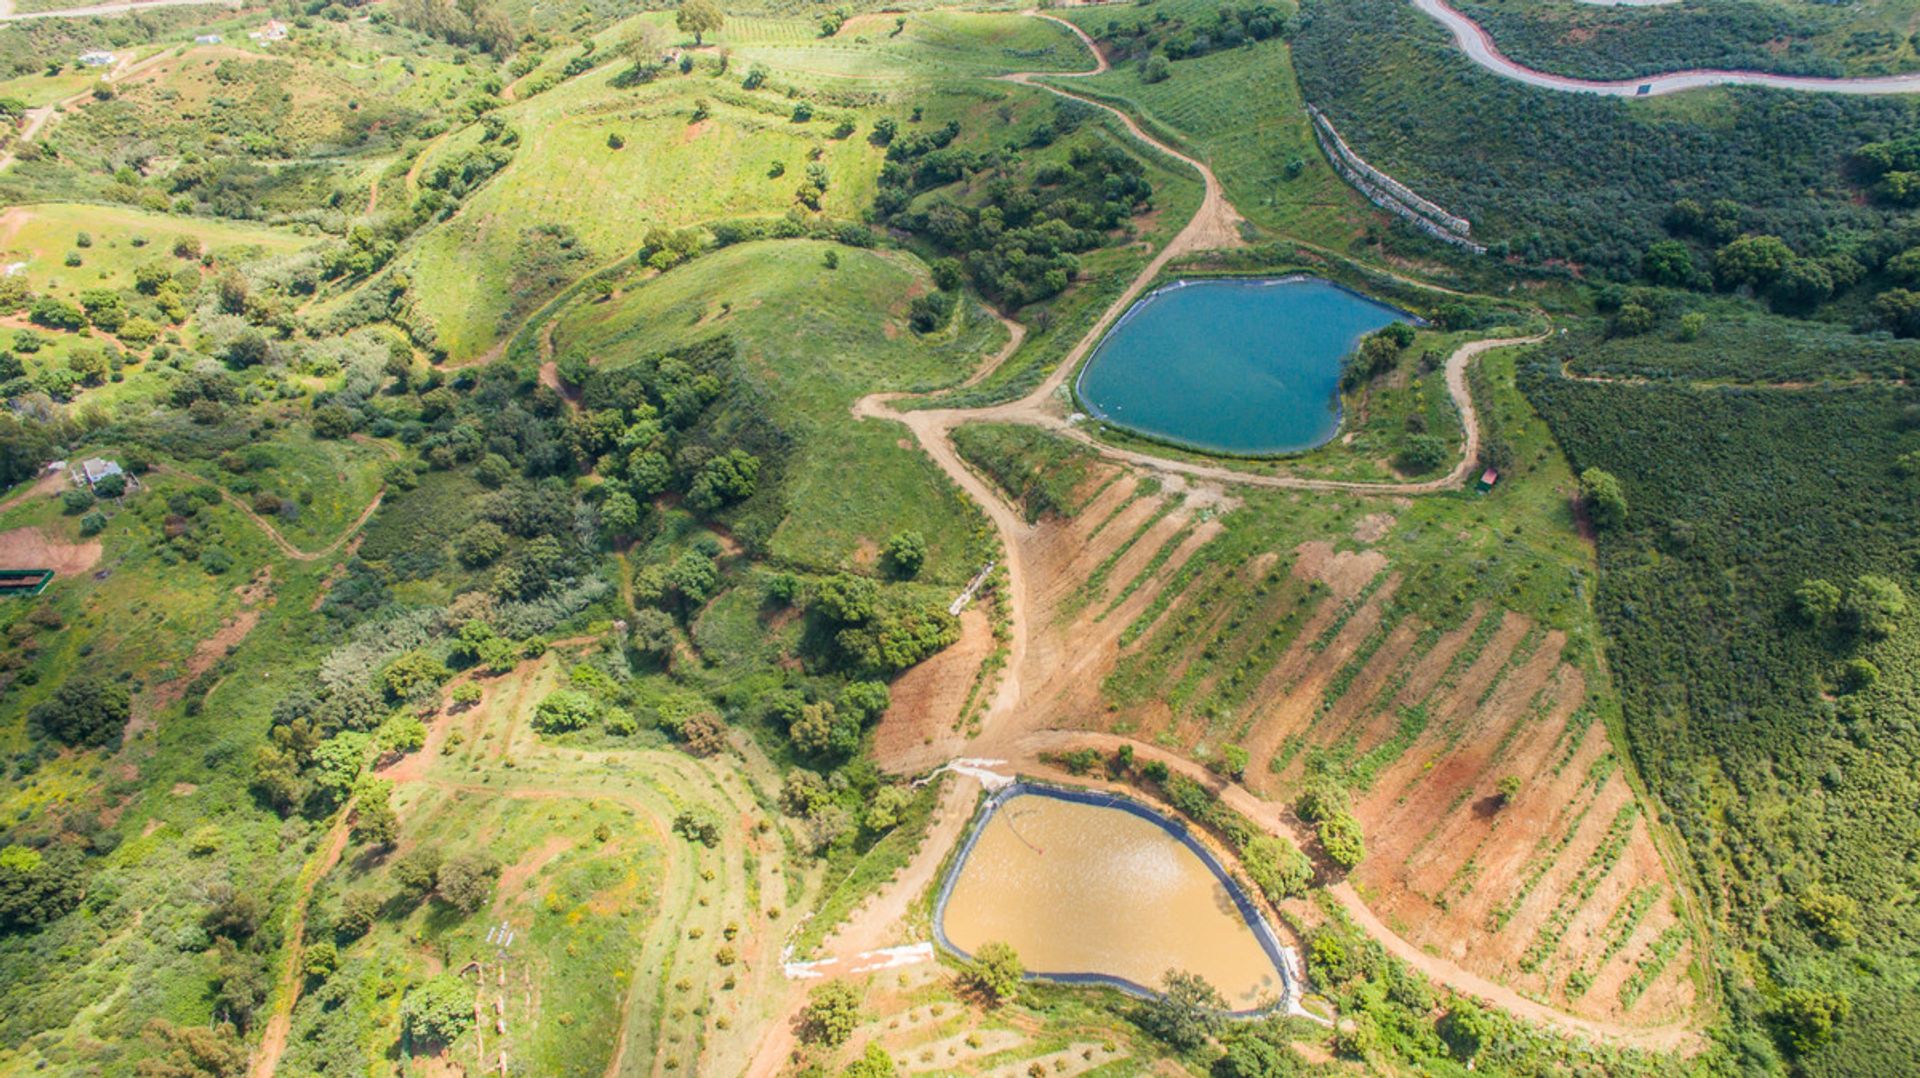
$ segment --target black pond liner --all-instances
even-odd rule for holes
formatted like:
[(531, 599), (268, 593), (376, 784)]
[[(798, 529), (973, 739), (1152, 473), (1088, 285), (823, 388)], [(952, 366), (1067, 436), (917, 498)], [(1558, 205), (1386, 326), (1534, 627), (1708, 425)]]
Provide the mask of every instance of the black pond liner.
[[(966, 962), (973, 958), (945, 935), (944, 917), (950, 896), (980, 835), (995, 812), (1007, 802), (1021, 796), (1032, 795), (1124, 811), (1155, 825), (1175, 838), (1201, 860), (1223, 886), (1280, 977), (1284, 992), (1279, 1005), (1226, 1012), (1235, 1017), (1257, 1017), (1285, 1007), (1285, 1001), (1301, 993), (1271, 926), (1209, 850), (1198, 842), (1185, 825), (1135, 800), (1115, 794), (1018, 781), (992, 795), (978, 811), (938, 893), (932, 919), (932, 932), (938, 947)], [(1099, 973), (1026, 971), (1025, 978), (1072, 985), (1094, 985), (1110, 987), (1139, 999), (1158, 999), (1162, 993), (1125, 978)]]

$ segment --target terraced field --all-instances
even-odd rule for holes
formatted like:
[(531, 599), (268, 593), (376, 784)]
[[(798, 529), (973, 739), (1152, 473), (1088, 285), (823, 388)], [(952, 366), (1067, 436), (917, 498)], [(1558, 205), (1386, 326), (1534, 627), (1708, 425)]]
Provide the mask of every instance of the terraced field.
[[(455, 830), (440, 838), (451, 847), (482, 842), (506, 864), (488, 923), (506, 923), (526, 938), (500, 955), (479, 936), (489, 924), (464, 924), (434, 943), (452, 969), (470, 958), (483, 964), (477, 992), (489, 1012), (503, 1000), (499, 1027), (486, 1027), (472, 1045), (474, 1070), (491, 1069), (498, 1058), (539, 1060), (544, 1073), (613, 1074), (732, 1073), (741, 1069), (782, 990), (783, 909), (803, 902), (808, 882), (787, 872), (782, 822), (762, 807), (774, 776), (764, 758), (742, 741), (743, 758), (703, 762), (674, 751), (554, 749), (541, 743), (529, 724), (535, 703), (556, 685), (558, 670), (597, 644), (573, 640), (505, 675), (484, 681), (482, 701), (465, 709), (449, 702), (431, 725), (425, 747), (378, 772), (394, 784), (403, 835), (392, 856), (350, 859), (321, 886), (341, 892), (371, 885), (410, 849), (410, 833)], [(711, 811), (722, 824), (717, 844), (710, 849), (675, 832), (674, 820), (695, 806)], [(544, 837), (515, 844), (520, 832)], [(295, 1011), (296, 1036), (307, 1019)]]
[[(1614, 740), (1618, 711), (1594, 645), (1590, 552), (1579, 539), (1568, 508), (1573, 481), (1510, 382), (1512, 357), (1495, 355), (1476, 390), (1519, 461), (1492, 495), (1445, 494), (1417, 499), (1234, 491), (1123, 468), (1073, 448), (1033, 451), (1024, 497), (1046, 488), (1049, 473), (1072, 477), (1021, 543), (1032, 637), (1012, 673), (1022, 705), (968, 751), (1019, 758), (1040, 730), (1087, 730), (1120, 735), (1220, 766), (1238, 750), (1247, 754), (1242, 785), (1287, 819), (1304, 789), (1329, 783), (1346, 790), (1367, 837), (1368, 855), (1350, 877), (1355, 890), (1390, 929), (1426, 952), (1578, 1016), (1655, 1028), (1691, 1015), (1702, 975), (1689, 918)], [(945, 714), (945, 737), (970, 731), (967, 713)], [(1495, 533), (1480, 524), (1493, 507), (1509, 522)], [(1006, 462), (980, 458), (974, 465), (1004, 478)]]

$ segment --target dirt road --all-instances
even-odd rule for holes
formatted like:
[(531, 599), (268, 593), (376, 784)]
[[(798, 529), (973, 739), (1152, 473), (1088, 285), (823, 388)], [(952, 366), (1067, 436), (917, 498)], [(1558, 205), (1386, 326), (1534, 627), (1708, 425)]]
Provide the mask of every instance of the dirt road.
[[(1483, 27), (1442, 0), (1414, 0), (1415, 7), (1447, 28), (1462, 51), (1476, 65), (1499, 76), (1531, 86), (1565, 92), (1622, 97), (1651, 97), (1707, 87), (1731, 85), (1756, 86), (1800, 92), (1858, 95), (1894, 95), (1920, 92), (1920, 73), (1874, 77), (1838, 78), (1786, 75), (1751, 71), (1708, 69), (1671, 72), (1618, 81), (1585, 80), (1552, 74), (1523, 66), (1503, 55)], [(1631, 6), (1653, 6), (1644, 2)]]
[(33, 12), (16, 12), (13, 0), (0, 0), (0, 22), (53, 18), (79, 18), (120, 15), (146, 9), (185, 6), (203, 6), (222, 5), (238, 10), (245, 6), (242, 0), (138, 0), (134, 2), (119, 2)]
[(291, 1025), (291, 1016), (299, 995), (306, 914), (315, 884), (332, 870), (344, 853), (350, 833), (349, 822), (356, 803), (351, 797), (339, 811), (322, 847), (301, 873), (299, 893), (288, 915), (289, 942), (274, 993), (276, 1003), (263, 1032), (261, 1042), (250, 1063), (248, 1078), (271, 1078), (285, 1049)]

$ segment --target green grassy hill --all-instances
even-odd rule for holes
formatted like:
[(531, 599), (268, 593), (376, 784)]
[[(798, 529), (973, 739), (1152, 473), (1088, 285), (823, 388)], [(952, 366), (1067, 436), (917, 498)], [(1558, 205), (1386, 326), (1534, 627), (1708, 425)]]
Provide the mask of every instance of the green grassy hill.
[[(962, 584), (978, 567), (974, 512), (921, 453), (901, 446), (897, 426), (852, 418), (853, 401), (870, 392), (927, 390), (958, 382), (999, 348), (1006, 332), (978, 307), (966, 307), (948, 329), (927, 337), (915, 333), (905, 320), (909, 300), (934, 288), (923, 264), (905, 252), (854, 250), (815, 240), (753, 242), (723, 249), (648, 280), (634, 280), (617, 299), (577, 305), (557, 323), (552, 336), (556, 356), (614, 369), (642, 354), (723, 335), (734, 341), (754, 383), (753, 397), (795, 439), (796, 449), (781, 478), (783, 516), (766, 542), (773, 557), (812, 568), (871, 568), (879, 547), (893, 531), (917, 530), (928, 538), (927, 579)], [(829, 251), (838, 259), (834, 269), (822, 264)]]

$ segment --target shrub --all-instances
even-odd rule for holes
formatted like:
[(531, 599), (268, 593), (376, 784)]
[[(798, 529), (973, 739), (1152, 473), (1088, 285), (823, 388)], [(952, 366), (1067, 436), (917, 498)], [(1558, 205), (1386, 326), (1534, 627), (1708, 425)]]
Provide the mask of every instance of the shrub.
[(577, 691), (562, 689), (551, 693), (536, 706), (533, 722), (535, 729), (543, 733), (561, 733), (583, 728), (598, 718), (599, 708), (593, 699)]
[(1284, 838), (1261, 834), (1248, 841), (1240, 852), (1240, 858), (1250, 880), (1269, 900), (1276, 903), (1305, 893), (1313, 875), (1312, 864), (1304, 854)]
[(1628, 519), (1628, 504), (1618, 478), (1598, 468), (1588, 468), (1581, 473), (1579, 481), (1582, 501), (1586, 507), (1589, 518), (1598, 529), (1614, 529), (1622, 527)]
[(410, 988), (406, 993), (401, 1006), (402, 1029), (408, 1037), (424, 1045), (445, 1045), (458, 1038), (472, 1022), (474, 1015), (473, 988), (458, 976), (442, 973)]
[(1887, 577), (1874, 574), (1861, 574), (1847, 591), (1839, 611), (1841, 623), (1852, 631), (1874, 639), (1880, 639), (1891, 635), (1906, 612), (1907, 606), (1903, 591), (1897, 583)]
[(837, 1046), (846, 1041), (859, 1023), (861, 997), (858, 989), (845, 981), (835, 981), (815, 987), (810, 993), (799, 1023), (800, 1038), (805, 1043), (829, 1047)]
[(91, 675), (79, 675), (62, 684), (50, 699), (34, 707), (30, 714), (31, 723), (45, 734), (66, 745), (81, 748), (103, 747), (116, 740), (130, 718), (131, 696), (125, 686)]
[(500, 863), (488, 853), (481, 852), (460, 854), (446, 860), (437, 873), (436, 893), (449, 904), (464, 912), (470, 913), (479, 909), (491, 896), (501, 871)]
[(1362, 830), (1358, 820), (1350, 813), (1344, 811), (1320, 821), (1317, 831), (1320, 842), (1329, 859), (1341, 867), (1349, 870), (1358, 865), (1364, 857), (1365, 851)]
[(1409, 437), (1397, 460), (1400, 469), (1408, 475), (1423, 475), (1436, 470), (1447, 462), (1449, 455), (1447, 443), (1437, 436), (1428, 434), (1416, 434)]
[(1831, 1042), (1837, 1027), (1851, 1014), (1851, 1002), (1846, 996), (1812, 989), (1790, 989), (1783, 993), (1775, 1014), (1789, 1045), (1796, 1054), (1805, 1056)]
[(1140, 1026), (1152, 1036), (1178, 1051), (1189, 1051), (1199, 1047), (1223, 1028), (1227, 1002), (1214, 987), (1198, 975), (1178, 970), (1169, 970), (1165, 975), (1162, 994), (1142, 1005), (1137, 1015)]
[(1016, 997), (1025, 972), (1024, 966), (1013, 947), (1001, 941), (992, 941), (982, 945), (964, 969), (963, 976), (967, 984), (982, 997), (995, 1004), (1003, 1003)]
[(928, 552), (926, 538), (919, 531), (902, 531), (889, 536), (884, 549), (884, 556), (895, 575), (904, 578), (910, 578), (916, 576), (924, 564)]

